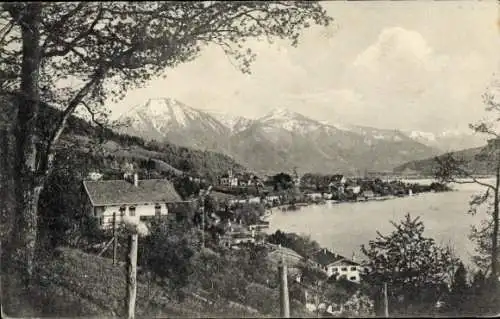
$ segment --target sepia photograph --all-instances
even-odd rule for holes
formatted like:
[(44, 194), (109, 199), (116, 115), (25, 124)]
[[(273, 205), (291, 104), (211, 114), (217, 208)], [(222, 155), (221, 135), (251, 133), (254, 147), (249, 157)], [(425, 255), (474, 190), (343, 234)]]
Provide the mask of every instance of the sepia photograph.
[(2, 318), (335, 318), (500, 317), (500, 2), (496, 0), (350, 1), (178, 1), (0, 2), (0, 302)]

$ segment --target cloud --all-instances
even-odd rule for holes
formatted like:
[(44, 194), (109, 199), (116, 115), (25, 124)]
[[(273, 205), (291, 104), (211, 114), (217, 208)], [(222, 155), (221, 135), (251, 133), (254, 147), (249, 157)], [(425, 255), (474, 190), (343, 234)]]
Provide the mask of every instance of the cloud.
[[(343, 85), (348, 88), (353, 88), (365, 98), (360, 107), (352, 107), (352, 118), (358, 118), (367, 125), (402, 128), (407, 127), (419, 127), (426, 130), (433, 130), (444, 125), (450, 126), (461, 118), (464, 111), (476, 103), (482, 85), (477, 79), (486, 79), (488, 71), (482, 56), (472, 50), (464, 52), (453, 52), (441, 53), (432, 46), (420, 32), (399, 27), (389, 27), (381, 30), (374, 42), (363, 49), (356, 55)], [(448, 109), (445, 113), (437, 111), (440, 109)], [(386, 114), (382, 118), (376, 118), (379, 114)]]
[(405, 29), (401, 27), (390, 27), (382, 30), (376, 42), (367, 48), (356, 57), (353, 63), (354, 67), (363, 67), (378, 70), (383, 67), (386, 71), (388, 66), (395, 68), (402, 67), (406, 69), (409, 66), (425, 67), (429, 69), (435, 69), (444, 63), (447, 58), (436, 55), (433, 49), (419, 32)]
[(140, 103), (151, 96), (166, 96), (176, 98), (194, 107), (224, 111), (250, 117), (258, 117), (279, 105), (309, 115), (341, 122), (391, 128), (406, 128), (426, 130), (467, 125), (483, 107), (481, 97), (498, 63), (500, 42), (495, 24), (496, 20), (496, 4), (443, 4), (433, 3), (432, 9), (417, 2), (383, 8), (371, 3), (362, 6), (326, 1), (325, 6), (338, 25), (332, 29), (311, 28), (304, 32), (297, 48), (290, 47), (287, 41), (277, 41), (273, 44), (251, 40), (247, 44), (258, 54), (250, 76), (241, 74), (215, 46), (209, 46), (196, 60), (166, 71), (167, 79), (153, 80), (147, 88), (131, 91), (122, 103), (123, 108)]

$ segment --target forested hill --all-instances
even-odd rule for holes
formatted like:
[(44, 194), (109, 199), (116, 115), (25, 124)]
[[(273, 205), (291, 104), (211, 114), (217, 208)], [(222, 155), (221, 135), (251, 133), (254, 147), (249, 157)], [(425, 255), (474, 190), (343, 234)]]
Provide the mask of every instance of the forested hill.
[[(451, 154), (454, 158), (459, 159), (464, 161), (465, 169), (470, 172), (476, 175), (488, 175), (493, 174), (493, 166), (488, 161), (482, 160), (476, 157), (483, 147), (477, 147), (444, 154), (439, 157)], [(394, 168), (394, 173), (400, 173), (406, 170), (416, 171), (418, 174), (426, 176), (432, 176), (438, 164), (434, 157), (427, 159), (409, 162)]]
[[(155, 170), (171, 171), (170, 173), (178, 174), (184, 172), (194, 176), (213, 177), (226, 172), (230, 169), (236, 172), (243, 171), (247, 169), (228, 156), (219, 153), (207, 151), (201, 151), (164, 142), (146, 141), (141, 138), (117, 133), (109, 128), (98, 126), (78, 117), (73, 116), (68, 119), (66, 128), (63, 133), (61, 147), (89, 158), (90, 162), (99, 168), (107, 167), (112, 163), (132, 162), (141, 165), (148, 161), (156, 164)], [(59, 118), (60, 111), (46, 105), (41, 106), (42, 113), (38, 120), (40, 130), (49, 130), (54, 120)], [(3, 97), (1, 107), (2, 114), (13, 114), (12, 104)]]

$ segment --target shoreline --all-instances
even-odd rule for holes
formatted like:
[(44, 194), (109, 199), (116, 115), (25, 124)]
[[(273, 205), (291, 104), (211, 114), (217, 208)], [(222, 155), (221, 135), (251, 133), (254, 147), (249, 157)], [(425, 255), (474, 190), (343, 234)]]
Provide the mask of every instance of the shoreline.
[(269, 213), (265, 215), (265, 220), (269, 219), (275, 210), (288, 211), (298, 211), (302, 207), (316, 206), (320, 206), (328, 204), (333, 204), (337, 205), (344, 204), (363, 203), (370, 202), (384, 201), (419, 196), (425, 194), (431, 194), (452, 192), (457, 190), (452, 189), (447, 191), (440, 191), (428, 192), (414, 193), (411, 195), (405, 195), (401, 196), (395, 195), (379, 196), (366, 199), (352, 201), (332, 200), (327, 199), (322, 202), (300, 203), (296, 203), (295, 205), (298, 209), (286, 209), (293, 205), (291, 204), (285, 204), (272, 207), (267, 209)]

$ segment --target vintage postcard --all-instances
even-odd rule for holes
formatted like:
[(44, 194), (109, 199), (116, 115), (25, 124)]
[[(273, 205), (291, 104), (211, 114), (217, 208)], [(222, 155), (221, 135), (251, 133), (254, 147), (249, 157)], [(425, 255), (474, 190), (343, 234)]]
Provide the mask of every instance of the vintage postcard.
[(0, 4), (0, 172), (1, 309), (3, 318), (78, 317), (162, 318), (277, 317), (476, 317), (500, 315), (499, 211), (500, 196), (500, 6), (497, 1), (162, 1), (124, 2), (4, 2)]

